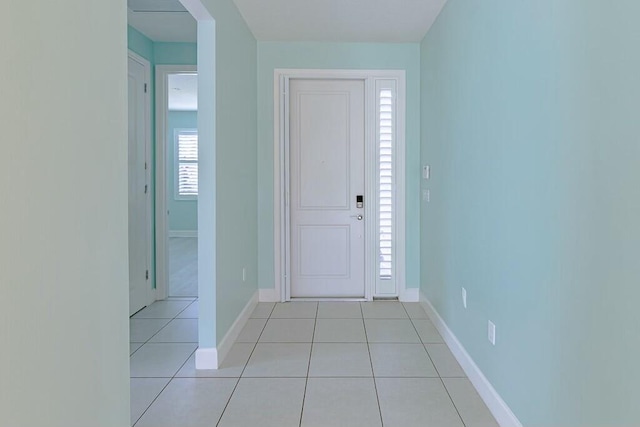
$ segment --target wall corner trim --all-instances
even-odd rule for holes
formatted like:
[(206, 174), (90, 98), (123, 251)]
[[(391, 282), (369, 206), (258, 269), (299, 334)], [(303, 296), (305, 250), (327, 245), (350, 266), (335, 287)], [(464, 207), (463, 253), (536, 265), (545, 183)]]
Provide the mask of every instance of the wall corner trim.
[(467, 352), (464, 347), (450, 329), (444, 321), (423, 292), (420, 292), (420, 302), (423, 307), (457, 360), (482, 399), (485, 403), (501, 427), (521, 427), (523, 426), (489, 381)]
[(200, 348), (196, 350), (195, 357), (195, 365), (197, 370), (209, 370), (218, 368), (218, 352), (216, 348)]

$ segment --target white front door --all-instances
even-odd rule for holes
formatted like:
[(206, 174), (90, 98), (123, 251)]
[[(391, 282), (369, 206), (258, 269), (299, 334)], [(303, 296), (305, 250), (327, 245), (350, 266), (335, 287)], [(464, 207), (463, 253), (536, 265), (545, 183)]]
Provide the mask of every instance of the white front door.
[(130, 316), (148, 304), (149, 283), (148, 278), (149, 229), (147, 211), (149, 193), (148, 188), (146, 164), (146, 135), (147, 129), (145, 104), (147, 95), (145, 91), (146, 77), (145, 65), (130, 56), (128, 62), (128, 164), (129, 168), (128, 177), (129, 237), (129, 270)]
[(290, 102), (290, 249), (291, 271), (290, 292), (292, 298), (365, 298), (365, 267), (364, 262), (365, 238), (365, 209), (357, 203), (365, 193), (364, 148), (365, 140), (365, 80), (347, 80), (291, 79), (289, 84)]

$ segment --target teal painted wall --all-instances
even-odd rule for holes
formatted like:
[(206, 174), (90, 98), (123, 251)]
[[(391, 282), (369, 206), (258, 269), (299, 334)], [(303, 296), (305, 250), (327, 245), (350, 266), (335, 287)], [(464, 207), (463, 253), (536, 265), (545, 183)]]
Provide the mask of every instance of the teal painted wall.
[(139, 55), (150, 61), (153, 65), (154, 61), (154, 42), (134, 28), (130, 26), (127, 26), (127, 30), (128, 48)]
[(193, 65), (197, 64), (197, 43), (178, 43), (156, 42), (153, 44), (154, 50), (154, 60), (156, 64), (169, 65)]
[(420, 261), (419, 218), (420, 200), (419, 189), (420, 163), (420, 44), (305, 43), (258, 42), (258, 176), (259, 282), (260, 288), (274, 288), (274, 275), (273, 160), (274, 156), (273, 99), (274, 69), (282, 68), (337, 69), (406, 69), (407, 98), (406, 121), (406, 219), (407, 236), (406, 247), (407, 269), (406, 279), (408, 287), (419, 287)]
[(175, 172), (176, 174), (175, 161), (176, 146), (175, 131), (178, 129), (197, 129), (197, 112), (193, 111), (169, 111), (167, 119), (167, 179), (169, 218), (169, 231), (197, 231), (197, 200), (192, 200), (176, 199), (175, 194)]
[[(257, 157), (257, 109), (257, 43), (232, 0), (202, 0), (215, 20), (216, 36), (216, 201), (216, 268), (215, 323), (216, 341), (212, 346), (218, 345), (257, 290)], [(242, 281), (242, 267), (246, 268), (246, 282)], [(198, 120), (209, 120), (201, 115)]]
[[(639, 3), (628, 0), (616, 2), (543, 0), (536, 2), (450, 0), (421, 45), (422, 161), (432, 165), (432, 179), (421, 184), (431, 190), (431, 203), (422, 205), (421, 224), (422, 289), (492, 384), (525, 426), (631, 426), (640, 423), (640, 392), (636, 384), (640, 376), (638, 329), (640, 311), (635, 307), (640, 295), (640, 229), (639, 166), (640, 102)], [(493, 348), (486, 338), (488, 318), (497, 324), (497, 344)], [(462, 309), (460, 287), (468, 289), (468, 309)]]

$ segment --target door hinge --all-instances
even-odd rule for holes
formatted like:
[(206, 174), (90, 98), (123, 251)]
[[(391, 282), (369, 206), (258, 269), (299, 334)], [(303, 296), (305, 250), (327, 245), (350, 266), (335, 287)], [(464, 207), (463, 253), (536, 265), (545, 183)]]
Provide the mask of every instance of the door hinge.
[(146, 170), (148, 169), (148, 165), (147, 162), (145, 162), (144, 167), (145, 171)]
[(144, 192), (146, 195), (148, 192), (148, 185), (145, 185)]
[(145, 276), (146, 280), (149, 280), (149, 270), (146, 270), (146, 274)]
[(148, 93), (148, 85), (146, 82), (144, 85), (144, 93)]

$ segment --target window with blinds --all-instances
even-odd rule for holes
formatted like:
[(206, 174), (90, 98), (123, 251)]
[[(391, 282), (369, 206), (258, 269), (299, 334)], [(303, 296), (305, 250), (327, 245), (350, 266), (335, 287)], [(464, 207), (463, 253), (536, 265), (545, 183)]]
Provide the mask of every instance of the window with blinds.
[(393, 88), (380, 88), (378, 92), (378, 132), (379, 196), (378, 216), (379, 222), (379, 279), (384, 280), (393, 280), (394, 266), (394, 186), (395, 182), (394, 169), (395, 109), (395, 97)]
[(175, 132), (176, 158), (175, 166), (176, 176), (176, 182), (175, 186), (176, 198), (183, 199), (195, 198), (198, 194), (198, 135), (197, 130), (192, 129), (186, 130), (182, 129)]

